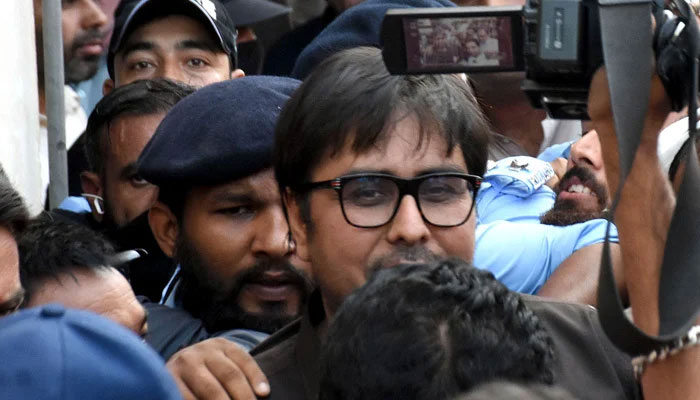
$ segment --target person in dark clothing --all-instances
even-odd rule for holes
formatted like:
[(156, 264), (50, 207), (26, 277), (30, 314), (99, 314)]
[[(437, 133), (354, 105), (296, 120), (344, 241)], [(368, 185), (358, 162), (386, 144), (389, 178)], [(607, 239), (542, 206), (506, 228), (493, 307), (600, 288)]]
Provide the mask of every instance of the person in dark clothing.
[[(320, 380), (320, 350), (329, 322), (336, 315), (346, 297), (365, 283), (373, 271), (406, 263), (429, 263), (444, 257), (458, 257), (469, 262), (473, 256), (476, 215), (472, 211), (475, 190), (486, 167), (488, 129), (469, 86), (455, 75), (391, 76), (384, 66), (380, 49), (356, 48), (335, 54), (321, 63), (294, 94), (281, 114), (276, 133), (275, 172), (284, 197), (294, 238), (300, 257), (311, 261), (311, 269), (319, 288), (309, 299), (306, 312), (300, 320), (278, 332), (252, 352), (270, 382), (271, 399), (315, 399), (318, 395)], [(593, 309), (583, 305), (556, 302), (522, 295), (525, 309), (535, 314), (552, 340), (554, 353), (553, 381), (582, 399), (637, 398), (638, 394), (628, 357), (619, 352), (604, 336)]]
[(459, 259), (447, 260), (426, 264), (408, 264), (376, 271), (364, 286), (355, 291), (345, 300), (331, 323), (322, 350), (319, 400), (381, 400), (392, 398), (423, 400), (443, 400), (464, 392), (479, 384), (496, 378), (528, 383), (551, 384), (553, 380), (553, 349), (551, 339), (535, 314), (528, 310), (521, 298), (497, 281), (490, 272), (479, 270)]
[(159, 301), (162, 291), (175, 267), (172, 261), (161, 252), (148, 226), (146, 213), (155, 200), (158, 188), (140, 177), (136, 169), (136, 161), (165, 115), (174, 105), (194, 91), (192, 87), (166, 79), (138, 81), (118, 88), (104, 97), (97, 105), (89, 117), (85, 136), (84, 153), (90, 167), (81, 173), (81, 181), (84, 195), (89, 201), (92, 213), (74, 213), (63, 210), (53, 211), (58, 215), (86, 225), (104, 234), (114, 242), (118, 251), (140, 248), (145, 249), (148, 254), (130, 263), (125, 271), (136, 294), (145, 296), (154, 301)]

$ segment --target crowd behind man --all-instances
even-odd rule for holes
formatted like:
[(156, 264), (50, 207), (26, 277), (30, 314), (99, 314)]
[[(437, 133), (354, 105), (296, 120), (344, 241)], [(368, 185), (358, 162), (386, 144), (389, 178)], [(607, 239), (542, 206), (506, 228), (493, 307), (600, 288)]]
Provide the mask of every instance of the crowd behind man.
[[(668, 358), (647, 360), (643, 374), (632, 368), (632, 359), (608, 340), (595, 308), (600, 262), (606, 240), (621, 298), (645, 333), (658, 334), (658, 261), (675, 200), (670, 183), (686, 166), (677, 154), (691, 142), (674, 126), (661, 132), (670, 109), (668, 97), (655, 74), (639, 152), (615, 215), (608, 210), (617, 193), (618, 153), (605, 68), (593, 75), (588, 103), (592, 120), (581, 138), (549, 148), (536, 158), (504, 142), (497, 129), (510, 109), (530, 107), (519, 99), (493, 96), (480, 80), (462, 75), (390, 75), (383, 61), (379, 34), (383, 15), (390, 8), (454, 7), (449, 0), (330, 0), (325, 14), (285, 34), (267, 53), (264, 66), (238, 47), (266, 28), (262, 21), (290, 10), (267, 0), (121, 0), (111, 16), (97, 0), (62, 1), (67, 106), (80, 107), (76, 84), (108, 71), (95, 109), (72, 108), (65, 121), (70, 130), (68, 147), (84, 149), (84, 160), (69, 164), (69, 174), (80, 179), (82, 197), (68, 198), (61, 207), (32, 217), (0, 166), (0, 338), (0, 383), (0, 398), (215, 399), (510, 399), (683, 399), (700, 397), (698, 349), (684, 349)], [(494, 20), (485, 18), (474, 26), (436, 25), (424, 43), (435, 63), (483, 65), (498, 61), (500, 32)], [(45, 110), (41, 40), (41, 0), (34, 0), (41, 112)], [(108, 49), (103, 47), (111, 21), (115, 21)], [(521, 125), (524, 135), (537, 134), (529, 123)], [(448, 55), (448, 41), (463, 45)], [(515, 90), (514, 81), (506, 79), (499, 84)]]

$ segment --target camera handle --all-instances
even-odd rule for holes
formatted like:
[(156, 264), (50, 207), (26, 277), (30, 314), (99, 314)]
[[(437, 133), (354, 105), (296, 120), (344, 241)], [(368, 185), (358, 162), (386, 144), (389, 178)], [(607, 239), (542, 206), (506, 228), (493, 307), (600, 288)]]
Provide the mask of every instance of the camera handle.
[[(606, 234), (600, 272), (598, 296), (599, 319), (606, 334), (617, 347), (633, 356), (644, 354), (673, 343), (691, 327), (700, 312), (700, 292), (697, 287), (700, 277), (700, 220), (700, 169), (694, 145), (697, 121), (698, 59), (698, 26), (688, 4), (683, 1), (676, 1), (688, 35), (687, 62), (690, 81), (688, 89), (690, 136), (693, 145), (688, 146), (687, 164), (665, 247), (659, 291), (660, 336), (652, 337), (639, 330), (625, 315), (612, 270), (609, 239), (610, 223)], [(651, 0), (599, 0), (602, 41), (620, 158), (620, 183), (610, 212), (613, 216), (620, 199), (621, 190), (628, 175), (640, 141), (649, 97), (651, 66), (648, 61), (652, 56), (651, 37)]]

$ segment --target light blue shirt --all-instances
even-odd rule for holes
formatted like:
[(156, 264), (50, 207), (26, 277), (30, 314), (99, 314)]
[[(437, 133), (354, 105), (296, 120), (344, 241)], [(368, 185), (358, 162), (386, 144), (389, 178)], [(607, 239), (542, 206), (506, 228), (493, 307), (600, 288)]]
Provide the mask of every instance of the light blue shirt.
[[(555, 226), (539, 224), (525, 224), (506, 221), (499, 221), (487, 224), (479, 224), (476, 229), (476, 244), (473, 264), (477, 267), (492, 272), (496, 278), (510, 289), (521, 293), (536, 294), (550, 276), (563, 261), (576, 251), (590, 245), (604, 242), (608, 221), (601, 219), (595, 219), (585, 222), (567, 226)], [(610, 241), (615, 243), (619, 242), (616, 227), (611, 225)]]

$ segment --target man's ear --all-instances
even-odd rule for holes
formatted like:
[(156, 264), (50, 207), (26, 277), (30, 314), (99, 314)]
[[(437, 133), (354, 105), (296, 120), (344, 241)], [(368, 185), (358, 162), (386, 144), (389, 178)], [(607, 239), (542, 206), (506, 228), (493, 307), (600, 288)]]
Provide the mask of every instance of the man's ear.
[[(103, 198), (103, 184), (98, 174), (94, 172), (85, 171), (80, 174), (81, 185), (83, 193), (89, 194)], [(95, 198), (88, 198), (88, 202), (93, 216), (96, 221), (101, 222), (104, 211), (104, 205), (99, 205), (99, 199)]]
[(297, 198), (288, 187), (284, 192), (283, 199), (288, 215), (290, 229), (292, 233), (292, 236), (296, 244), (296, 252), (299, 258), (306, 262), (310, 261), (308, 246), (308, 241), (307, 226), (301, 215), (301, 203), (300, 205)]
[(151, 207), (148, 215), (148, 219), (151, 230), (162, 251), (170, 258), (174, 257), (176, 250), (176, 244), (179, 233), (179, 225), (176, 217), (172, 212), (167, 205), (157, 200)]
[(244, 77), (245, 75), (244, 71), (240, 69), (235, 69), (235, 70), (231, 72), (230, 77), (231, 80)]
[(115, 87), (115, 83), (112, 79), (108, 78), (104, 81), (103, 86), (103, 96), (105, 96), (109, 94)]

